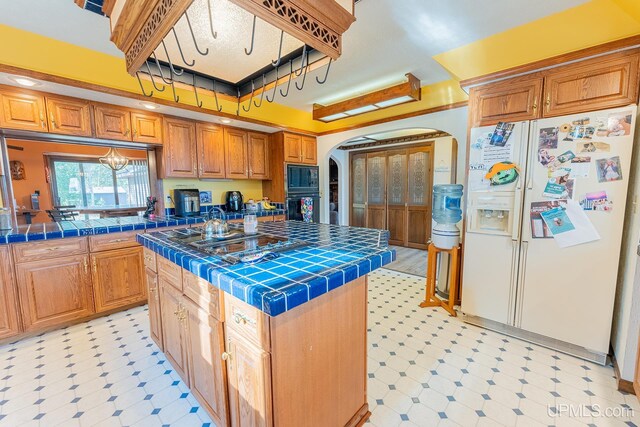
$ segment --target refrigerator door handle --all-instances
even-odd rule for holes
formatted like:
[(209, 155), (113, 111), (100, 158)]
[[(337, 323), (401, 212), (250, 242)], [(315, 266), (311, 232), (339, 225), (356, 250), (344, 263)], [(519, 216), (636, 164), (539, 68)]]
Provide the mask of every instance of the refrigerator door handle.
[[(533, 171), (534, 165), (536, 161), (535, 156), (537, 155), (536, 150), (533, 146), (528, 147), (529, 157), (526, 168), (526, 173), (527, 189), (532, 191), (533, 181)], [(533, 144), (534, 140), (537, 146), (538, 137), (537, 139), (534, 133), (537, 130), (536, 121), (534, 121), (531, 126), (530, 131), (529, 144)]]
[(514, 313), (517, 283), (518, 277), (518, 262), (519, 246), (517, 240), (512, 240), (512, 255), (510, 276), (509, 297), (508, 302), (509, 300), (508, 317), (508, 324), (515, 325)]
[(529, 241), (523, 240), (519, 265), (518, 283), (516, 295), (516, 314), (514, 324), (515, 327), (521, 327), (522, 317), (522, 310), (524, 297), (524, 293), (526, 272), (527, 263), (528, 245)]
[(522, 197), (522, 193), (523, 193), (521, 189), (516, 189), (514, 196), (514, 203), (512, 215), (513, 215), (512, 222), (512, 241), (516, 242), (520, 240), (521, 224), (521, 218)]
[[(520, 150), (518, 161), (518, 166), (522, 172), (523, 169), (524, 171), (524, 162), (526, 161), (527, 145), (525, 141), (524, 147), (521, 147)], [(520, 190), (522, 187), (522, 180), (521, 178), (517, 180), (516, 190)], [(523, 129), (527, 127), (528, 122), (521, 122), (521, 124), (520, 124)]]

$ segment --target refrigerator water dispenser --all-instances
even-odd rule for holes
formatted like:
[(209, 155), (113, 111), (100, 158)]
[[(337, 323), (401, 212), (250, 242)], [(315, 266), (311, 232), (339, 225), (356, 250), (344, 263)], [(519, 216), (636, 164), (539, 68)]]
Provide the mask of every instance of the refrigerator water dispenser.
[(486, 193), (471, 193), (469, 200), (469, 211), (467, 227), (467, 232), (474, 233), (492, 234), (501, 235), (511, 235), (513, 224), (513, 208), (515, 197), (514, 193), (494, 193), (488, 192)]

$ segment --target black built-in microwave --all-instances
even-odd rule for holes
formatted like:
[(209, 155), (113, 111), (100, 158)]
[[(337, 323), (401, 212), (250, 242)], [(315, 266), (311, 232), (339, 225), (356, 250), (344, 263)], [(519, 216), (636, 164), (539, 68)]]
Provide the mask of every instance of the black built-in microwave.
[(286, 177), (285, 175), (286, 185), (285, 190), (288, 196), (303, 194), (308, 195), (319, 194), (319, 170), (318, 166), (293, 165), (289, 164), (286, 167)]

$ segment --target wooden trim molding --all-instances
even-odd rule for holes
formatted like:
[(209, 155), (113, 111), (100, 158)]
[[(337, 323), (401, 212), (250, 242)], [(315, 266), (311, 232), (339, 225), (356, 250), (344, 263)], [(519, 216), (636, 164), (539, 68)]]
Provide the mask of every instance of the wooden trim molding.
[(110, 17), (111, 14), (115, 6), (116, 2), (116, 0), (104, 0), (102, 10), (105, 15), (105, 16)]
[(371, 148), (376, 147), (383, 148), (386, 146), (397, 144), (403, 144), (437, 138), (451, 136), (448, 132), (435, 131), (437, 132), (432, 132), (413, 135), (403, 137), (391, 138), (356, 144), (341, 146), (337, 149), (344, 150), (355, 150), (365, 148)]
[(613, 354), (613, 351), (611, 351), (615, 378), (617, 383), (617, 387), (618, 391), (625, 392), (631, 394), (636, 394), (634, 388), (633, 383), (634, 382), (622, 379), (620, 373), (616, 358)]
[(460, 81), (460, 87), (465, 88), (520, 75), (530, 73), (547, 68), (551, 68), (573, 62), (615, 52), (615, 51), (631, 49), (640, 46), (640, 35), (635, 35), (630, 37), (563, 54), (533, 62), (492, 73)]

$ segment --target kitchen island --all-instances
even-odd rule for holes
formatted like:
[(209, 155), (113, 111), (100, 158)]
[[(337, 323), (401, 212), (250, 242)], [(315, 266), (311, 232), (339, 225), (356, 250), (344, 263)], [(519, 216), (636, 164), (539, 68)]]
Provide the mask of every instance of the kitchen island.
[(145, 259), (150, 294), (149, 303), (151, 335), (162, 349), (174, 368), (218, 425), (248, 426), (355, 426), (363, 424), (369, 416), (366, 394), (367, 273), (393, 261), (396, 252), (388, 248), (388, 231), (286, 221), (260, 224), (258, 233), (271, 238), (269, 249), (277, 251), (291, 242), (302, 243), (272, 259), (252, 264), (232, 263), (221, 253), (207, 253), (191, 244), (193, 240), (178, 230), (138, 235), (138, 241), (145, 246)]

